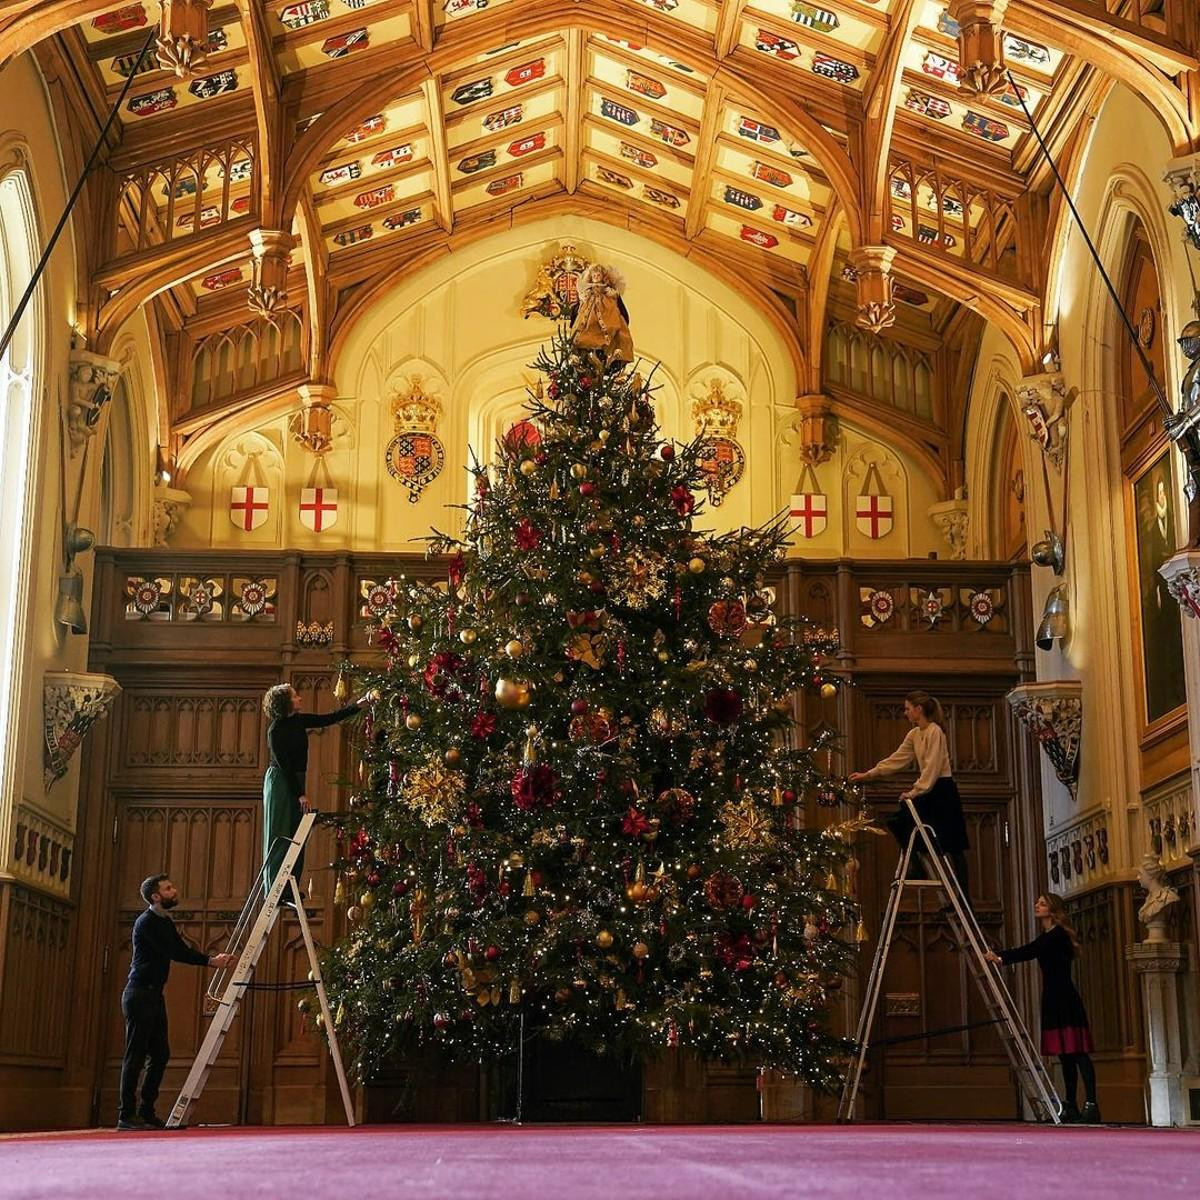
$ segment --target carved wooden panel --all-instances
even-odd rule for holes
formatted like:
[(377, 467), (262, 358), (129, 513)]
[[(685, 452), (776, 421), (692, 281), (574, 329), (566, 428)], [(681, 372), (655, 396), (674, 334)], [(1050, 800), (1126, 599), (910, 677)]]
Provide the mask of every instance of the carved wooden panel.
[[(124, 1033), (119, 1001), (130, 966), (132, 924), (145, 908), (138, 889), (142, 879), (156, 872), (167, 872), (180, 890), (180, 903), (173, 916), (184, 939), (211, 954), (223, 950), (259, 867), (258, 801), (217, 803), (176, 798), (160, 803), (132, 800), (119, 802), (116, 846), (116, 910), (110, 939), (105, 1006), (106, 1032), (101, 1112), (104, 1120), (114, 1111)], [(163, 1108), (169, 1107), (172, 1090), (178, 1088), (199, 1047), (207, 1024), (203, 997), (211, 972), (175, 963), (166, 992), (172, 1056), (163, 1090)], [(198, 1120), (237, 1121), (240, 1110), (240, 1063), (243, 1055), (244, 1019), (239, 1017), (227, 1039), (198, 1110)]]
[(156, 690), (129, 691), (122, 697), (125, 726), (119, 762), (124, 771), (152, 768), (233, 767), (256, 771), (262, 768), (263, 739), (260, 696), (168, 692)]
[(18, 885), (8, 889), (7, 918), (4, 928), (4, 980), (0, 992), (0, 1061), (61, 1067), (68, 1038), (72, 996), (72, 909), (67, 904)]

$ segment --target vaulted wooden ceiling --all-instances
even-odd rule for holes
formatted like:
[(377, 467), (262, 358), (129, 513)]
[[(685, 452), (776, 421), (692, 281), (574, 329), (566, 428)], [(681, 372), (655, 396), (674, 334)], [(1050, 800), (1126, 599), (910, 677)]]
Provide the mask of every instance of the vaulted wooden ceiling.
[[(889, 336), (937, 342), (960, 335), (971, 313), (999, 324), (1031, 366), (1052, 338), (1040, 313), (1048, 255), (1062, 218), (1022, 100), (1068, 176), (1082, 154), (1082, 125), (1116, 81), (1137, 89), (1155, 108), (1177, 153), (1196, 146), (1198, 23), (1192, 0), (594, 0), (216, 0), (207, 14), (207, 59), (191, 77), (179, 78), (141, 50), (159, 22), (158, 4), (140, 0), (114, 9), (90, 0), (0, 0), (0, 57), (34, 44), (57, 102), (69, 108), (81, 152), (127, 83), (108, 171), (90, 194), (90, 307), (80, 323), (100, 350), (135, 307), (149, 301), (163, 330), (187, 342), (246, 321), (256, 275), (250, 232), (261, 229), (258, 259), (277, 262), (275, 288), (306, 315), (305, 377), (326, 379), (340, 328), (385, 285), (465, 240), (544, 212), (577, 211), (632, 227), (700, 261), (756, 298), (795, 339), (804, 388), (820, 391), (820, 343), (829, 318), (864, 304), (861, 274), (890, 266), (897, 317)], [(991, 21), (1019, 92), (963, 90), (963, 24)]]

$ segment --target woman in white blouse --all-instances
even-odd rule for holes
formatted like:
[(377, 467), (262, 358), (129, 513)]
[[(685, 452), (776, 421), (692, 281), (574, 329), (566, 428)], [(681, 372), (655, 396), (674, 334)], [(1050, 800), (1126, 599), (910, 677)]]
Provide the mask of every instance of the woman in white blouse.
[(911, 797), (922, 820), (932, 827), (939, 846), (951, 865), (965, 896), (969, 894), (966, 852), (969, 844), (961, 799), (951, 771), (942, 709), (938, 701), (926, 691), (914, 691), (905, 696), (904, 713), (913, 726), (897, 750), (867, 771), (850, 774), (851, 782), (868, 781), (914, 768), (919, 772), (916, 782), (901, 797), (901, 807), (886, 822), (902, 848), (906, 845), (914, 825), (908, 806), (902, 802)]

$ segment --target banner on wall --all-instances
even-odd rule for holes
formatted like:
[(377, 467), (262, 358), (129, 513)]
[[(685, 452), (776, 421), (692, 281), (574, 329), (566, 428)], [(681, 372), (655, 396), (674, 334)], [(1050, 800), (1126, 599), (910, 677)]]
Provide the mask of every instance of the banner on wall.
[(806, 464), (796, 484), (796, 493), (790, 497), (790, 516), (795, 532), (805, 539), (817, 537), (827, 529), (828, 501), (826, 494), (819, 492), (815, 472), (811, 464)]
[(857, 495), (855, 505), (856, 529), (871, 540), (878, 540), (890, 534), (894, 526), (893, 500), (883, 487), (876, 464), (871, 463), (868, 467), (861, 493)]
[(234, 526), (243, 531), (251, 531), (260, 527), (267, 521), (269, 513), (269, 489), (264, 486), (233, 486), (231, 490), (230, 506), (229, 510), (231, 520)]

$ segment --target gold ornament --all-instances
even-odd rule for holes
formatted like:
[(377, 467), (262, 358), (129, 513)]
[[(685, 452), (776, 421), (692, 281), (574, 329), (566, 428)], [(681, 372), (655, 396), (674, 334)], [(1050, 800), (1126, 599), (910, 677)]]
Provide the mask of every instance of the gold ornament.
[(431, 759), (425, 764), (408, 773), (402, 793), (402, 798), (422, 819), (429, 826), (448, 823), (460, 807), (466, 788), (465, 775), (459, 771), (447, 771), (437, 760)]
[(611, 932), (607, 930), (601, 930), (596, 936), (596, 942), (599, 947), (603, 949), (609, 949), (613, 944), (614, 939)]
[(588, 475), (588, 469), (585, 463), (573, 463), (570, 469), (571, 476), (577, 480), (583, 480)]
[(475, 629), (471, 628), (464, 628), (459, 632), (459, 637), (462, 644), (469, 646), (475, 643), (478, 635)]
[(410, 669), (415, 669), (421, 664), (422, 658), (419, 654), (413, 653), (408, 657), (407, 662)]
[(633, 946), (632, 951), (634, 957), (640, 960), (646, 958), (649, 953), (649, 948), (647, 944), (641, 941), (637, 941)]
[(825, 682), (820, 689), (820, 693), (823, 698), (829, 699), (837, 695), (838, 690), (837, 686), (830, 682)]
[(445, 764), (450, 767), (455, 768), (460, 765), (462, 757), (461, 750), (457, 747), (452, 746), (445, 751), (444, 758)]
[(532, 698), (532, 688), (528, 682), (507, 679), (502, 677), (497, 682), (495, 690), (495, 698), (502, 707), (510, 709), (523, 709), (528, 707)]
[(336, 682), (334, 688), (334, 696), (340, 706), (345, 704), (349, 694), (349, 689), (344, 670), (339, 670)]
[(345, 886), (343, 881), (340, 877), (335, 884), (334, 901), (335, 905), (340, 907), (345, 903), (346, 895)]
[(540, 914), (537, 910), (531, 909), (524, 912), (524, 921), (528, 926), (533, 926), (539, 923), (541, 918)]
[(423, 628), (424, 623), (424, 619), (422, 615), (418, 613), (412, 613), (408, 619), (408, 624), (411, 631), (418, 632)]
[(689, 571), (694, 574), (702, 574), (706, 568), (706, 563), (701, 557), (694, 557), (688, 561), (687, 567)]
[(770, 818), (755, 802), (751, 797), (746, 797), (738, 802), (728, 801), (719, 810), (719, 816), (725, 827), (722, 839), (726, 845), (733, 849), (749, 849), (770, 846), (774, 841)]
[(405, 724), (408, 729), (414, 731), (420, 728), (422, 723), (422, 719), (420, 715), (416, 713), (409, 713), (405, 719)]
[(635, 609), (645, 608), (653, 601), (663, 596), (667, 583), (664, 558), (656, 552), (635, 547), (623, 558), (614, 571), (614, 584), (621, 594), (621, 600), (629, 607)]
[(370, 891), (366, 891), (361, 895), (359, 903), (361, 908), (366, 912), (375, 905), (375, 898), (374, 893)]
[(537, 464), (531, 459), (527, 459), (522, 460), (519, 468), (520, 472), (526, 477), (531, 477), (537, 472)]
[(351, 923), (356, 923), (363, 917), (363, 910), (357, 906), (351, 906), (347, 911), (347, 920)]
[(518, 659), (524, 654), (525, 648), (522, 642), (516, 638), (508, 642), (505, 647), (505, 651), (508, 656), (513, 659)]

